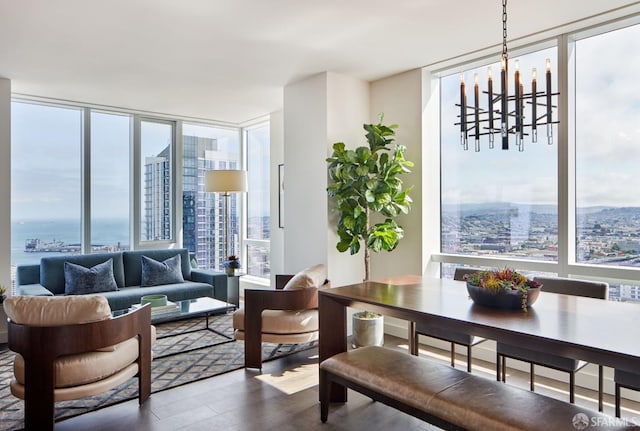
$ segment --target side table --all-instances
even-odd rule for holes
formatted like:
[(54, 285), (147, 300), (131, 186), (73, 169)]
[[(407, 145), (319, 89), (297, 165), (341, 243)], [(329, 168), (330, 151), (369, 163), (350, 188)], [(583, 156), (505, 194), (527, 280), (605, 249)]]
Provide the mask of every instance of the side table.
[(246, 275), (243, 273), (239, 273), (237, 272), (233, 275), (227, 275), (226, 297), (226, 301), (233, 304), (238, 308), (240, 304), (239, 297), (240, 299), (239, 288), (239, 280), (241, 276)]

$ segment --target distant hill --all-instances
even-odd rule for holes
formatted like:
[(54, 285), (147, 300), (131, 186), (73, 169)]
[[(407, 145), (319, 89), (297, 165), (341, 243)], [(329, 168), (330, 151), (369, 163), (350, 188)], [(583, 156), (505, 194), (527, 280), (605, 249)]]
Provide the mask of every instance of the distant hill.
[[(443, 213), (458, 213), (463, 216), (472, 215), (483, 215), (513, 211), (526, 211), (539, 214), (544, 214), (557, 215), (557, 205), (535, 204), (525, 204), (502, 202), (495, 202), (491, 203), (459, 204), (446, 204), (442, 206)], [(583, 215), (588, 214), (592, 214), (601, 212), (608, 217), (613, 216), (625, 216), (636, 214), (640, 214), (640, 207), (620, 207), (593, 206), (578, 208), (578, 212)]]

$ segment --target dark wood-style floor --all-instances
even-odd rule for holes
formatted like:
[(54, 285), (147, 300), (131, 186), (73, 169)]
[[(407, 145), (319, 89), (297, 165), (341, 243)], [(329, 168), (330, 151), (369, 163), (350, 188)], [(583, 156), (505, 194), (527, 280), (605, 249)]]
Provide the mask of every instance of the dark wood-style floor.
[[(56, 430), (63, 431), (151, 430), (155, 431), (182, 430), (193, 431), (216, 430), (234, 431), (247, 430), (306, 430), (364, 430), (371, 431), (408, 430), (436, 430), (436, 428), (350, 390), (348, 404), (331, 406), (328, 423), (322, 424), (319, 417), (317, 378), (317, 351), (311, 350), (277, 360), (265, 363), (262, 372), (247, 370), (238, 370), (216, 377), (155, 394), (140, 408), (135, 400), (56, 423)], [(559, 383), (538, 378), (539, 392), (564, 399), (568, 398), (565, 387)], [(595, 392), (581, 389), (577, 390), (577, 403), (595, 410)], [(509, 369), (509, 383), (528, 389), (528, 375)], [(490, 375), (494, 365), (474, 360), (474, 373)], [(446, 353), (425, 348), (421, 352), (447, 363)], [(388, 347), (403, 348), (404, 341), (389, 336), (384, 342)], [(605, 413), (613, 414), (612, 397), (605, 397)], [(635, 410), (625, 410), (622, 415), (640, 417)], [(638, 403), (625, 401), (625, 406), (638, 410)], [(460, 368), (464, 368), (462, 356)], [(573, 429), (568, 421), (568, 429)]]

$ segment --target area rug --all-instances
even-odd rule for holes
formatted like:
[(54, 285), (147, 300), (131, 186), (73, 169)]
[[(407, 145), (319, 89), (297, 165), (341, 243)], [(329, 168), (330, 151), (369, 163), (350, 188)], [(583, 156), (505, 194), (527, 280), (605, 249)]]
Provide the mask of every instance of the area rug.
[[(205, 318), (199, 318), (156, 325), (158, 338), (153, 348), (154, 359), (152, 363), (152, 393), (158, 392), (241, 368), (244, 366), (244, 343), (231, 340), (218, 333), (231, 337), (233, 333), (231, 315), (222, 315), (209, 318), (209, 327), (217, 332), (205, 330)], [(72, 417), (138, 397), (137, 396), (137, 379), (132, 379), (124, 384), (101, 395), (70, 401), (56, 403), (56, 420)], [(0, 430), (14, 430), (23, 428), (23, 401), (12, 396), (9, 389), (9, 383), (13, 375), (12, 367), (14, 354), (6, 349), (6, 345), (0, 351)], [(263, 361), (271, 360), (311, 348), (318, 345), (314, 342), (297, 345), (280, 345), (263, 343)], [(204, 347), (196, 350), (190, 350), (199, 347)]]

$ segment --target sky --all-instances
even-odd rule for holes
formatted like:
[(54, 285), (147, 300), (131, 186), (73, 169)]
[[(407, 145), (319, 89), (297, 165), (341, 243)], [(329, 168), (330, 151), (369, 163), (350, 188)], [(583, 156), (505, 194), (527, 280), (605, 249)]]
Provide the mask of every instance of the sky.
[[(574, 52), (576, 61), (576, 186), (577, 206), (640, 206), (640, 195), (637, 191), (637, 166), (640, 160), (640, 87), (637, 82), (640, 70), (640, 24), (636, 26), (577, 41)], [(550, 146), (544, 142), (544, 129), (539, 128), (538, 143), (533, 145), (525, 136), (525, 151), (518, 152), (512, 139), (509, 151), (502, 151), (497, 143), (495, 149), (489, 150), (486, 136), (481, 138), (481, 152), (475, 153), (473, 137), (469, 139), (469, 152), (461, 149), (459, 126), (452, 126), (457, 120), (460, 86), (460, 75), (456, 74), (442, 79), (442, 153), (443, 161), (442, 186), (443, 203), (517, 202), (521, 203), (554, 204), (557, 200), (557, 168), (558, 134), (554, 126), (554, 143)], [(531, 72), (532, 66), (537, 68), (538, 90), (544, 81), (545, 59), (551, 58), (553, 73), (553, 91), (557, 91), (557, 49), (552, 48), (520, 57), (520, 68), (526, 92), (530, 92)], [(473, 71), (466, 71), (467, 102), (473, 104)], [(486, 66), (478, 69), (481, 91), (486, 89)], [(493, 65), (494, 91), (499, 91), (496, 82), (500, 70), (497, 62)], [(509, 62), (511, 86), (517, 57), (512, 57)]]
[[(59, 219), (81, 219), (81, 172), (82, 110), (73, 108), (63, 108), (44, 105), (14, 102), (12, 106), (12, 219), (17, 221), (36, 218)], [(91, 115), (91, 134), (92, 138), (91, 161), (92, 214), (94, 218), (110, 218), (121, 219), (129, 217), (130, 178), (129, 173), (131, 122), (130, 116), (93, 111)], [(238, 154), (240, 148), (238, 130), (191, 124), (183, 124), (183, 133), (217, 139), (220, 151)], [(170, 129), (167, 123), (154, 123), (143, 120), (141, 129), (142, 143), (142, 164), (145, 156), (156, 156), (170, 143)]]

